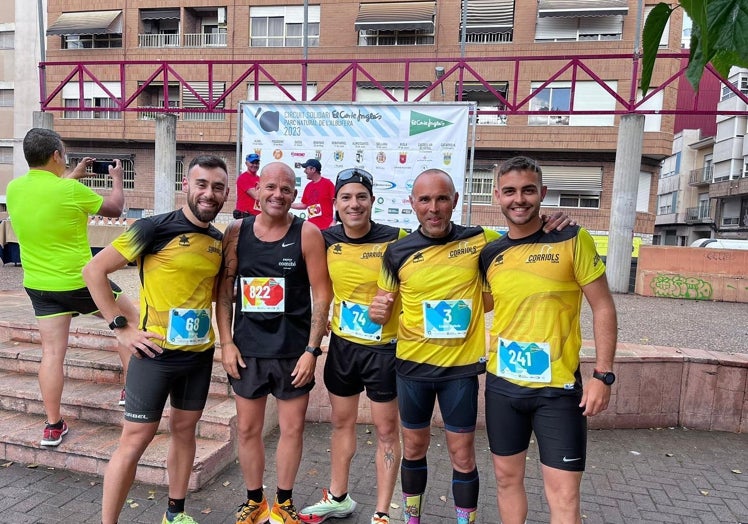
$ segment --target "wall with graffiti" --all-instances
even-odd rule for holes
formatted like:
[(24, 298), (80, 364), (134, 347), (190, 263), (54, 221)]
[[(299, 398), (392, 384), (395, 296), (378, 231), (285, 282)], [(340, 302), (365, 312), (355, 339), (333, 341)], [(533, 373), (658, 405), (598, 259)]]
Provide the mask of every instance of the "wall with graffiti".
[(709, 300), (748, 303), (748, 251), (668, 246), (642, 246), (639, 253), (635, 291), (638, 295), (695, 300)]

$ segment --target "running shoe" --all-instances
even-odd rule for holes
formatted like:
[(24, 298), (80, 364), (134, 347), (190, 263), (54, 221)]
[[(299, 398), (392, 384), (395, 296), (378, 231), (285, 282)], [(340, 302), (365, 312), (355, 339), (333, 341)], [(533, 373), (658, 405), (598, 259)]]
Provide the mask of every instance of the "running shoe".
[(388, 515), (383, 516), (379, 516), (375, 514), (374, 514), (371, 519), (371, 520), (370, 524), (388, 524), (390, 523), (390, 519)]
[(281, 504), (276, 498), (270, 513), (270, 521), (279, 524), (301, 524), (297, 511), (291, 498)]
[(120, 405), (118, 406), (123, 406), (125, 405), (126, 395), (124, 387), (121, 391), (121, 393), (118, 404)]
[(62, 442), (63, 436), (68, 433), (68, 426), (63, 419), (61, 428), (56, 428), (48, 422), (45, 427), (40, 445), (52, 447), (57, 446)]
[(176, 515), (174, 519), (170, 521), (167, 518), (165, 513), (162, 520), (162, 524), (199, 524), (192, 517), (183, 512), (181, 512)]
[(239, 506), (236, 515), (236, 524), (262, 524), (268, 521), (270, 514), (268, 504), (266, 499), (264, 496), (260, 502), (256, 502), (248, 499), (246, 502)]
[(353, 513), (357, 504), (348, 494), (343, 501), (339, 502), (335, 501), (327, 489), (323, 489), (323, 498), (318, 502), (310, 506), (303, 508), (299, 514), (299, 518), (306, 524), (315, 524), (323, 522), (329, 518), (339, 518), (346, 517)]

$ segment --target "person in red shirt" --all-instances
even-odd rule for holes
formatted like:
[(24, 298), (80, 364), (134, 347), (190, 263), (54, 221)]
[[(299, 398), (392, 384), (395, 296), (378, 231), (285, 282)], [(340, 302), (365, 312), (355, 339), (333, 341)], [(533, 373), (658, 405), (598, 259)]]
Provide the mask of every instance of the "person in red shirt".
[(241, 173), (237, 179), (237, 195), (236, 208), (233, 212), (233, 218), (238, 219), (259, 214), (260, 210), (257, 198), (257, 191), (256, 187), (259, 181), (258, 173), (260, 162), (260, 156), (254, 152), (246, 156), (245, 161), (247, 168), (245, 172)]
[(305, 163), (301, 164), (309, 182), (304, 189), (301, 202), (292, 204), (292, 209), (307, 210), (307, 219), (314, 224), (321, 230), (326, 229), (334, 224), (333, 213), (333, 202), (335, 194), (334, 184), (329, 179), (322, 177), (321, 172), (322, 167), (320, 162), (315, 159), (308, 159)]

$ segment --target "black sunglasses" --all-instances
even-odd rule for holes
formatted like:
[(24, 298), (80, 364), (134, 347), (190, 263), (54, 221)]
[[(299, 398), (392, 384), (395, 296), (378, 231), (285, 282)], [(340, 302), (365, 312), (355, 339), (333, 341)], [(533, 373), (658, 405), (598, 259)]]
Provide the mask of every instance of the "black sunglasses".
[(355, 177), (359, 178), (359, 180), (365, 179), (373, 186), (373, 176), (365, 170), (354, 168), (350, 169), (346, 169), (339, 172), (337, 176), (336, 183), (340, 181), (345, 181)]

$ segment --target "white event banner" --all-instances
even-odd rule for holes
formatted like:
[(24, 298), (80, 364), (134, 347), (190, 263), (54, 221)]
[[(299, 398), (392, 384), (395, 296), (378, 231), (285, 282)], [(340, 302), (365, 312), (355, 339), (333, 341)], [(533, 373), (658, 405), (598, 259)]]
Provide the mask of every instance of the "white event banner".
[[(300, 199), (307, 181), (302, 165), (310, 157), (319, 160), (322, 166), (322, 175), (334, 182), (339, 171), (350, 168), (362, 168), (373, 175), (375, 202), (372, 215), (374, 221), (410, 230), (416, 229), (419, 225), (408, 201), (415, 177), (427, 168), (438, 168), (450, 174), (460, 195), (464, 194), (470, 103), (314, 103), (241, 102), (240, 106), (241, 122), (241, 158), (252, 152), (259, 154), (263, 166), (275, 160), (285, 163), (294, 169)], [(461, 213), (455, 212), (452, 219), (459, 224)], [(305, 218), (304, 212), (296, 213)]]

